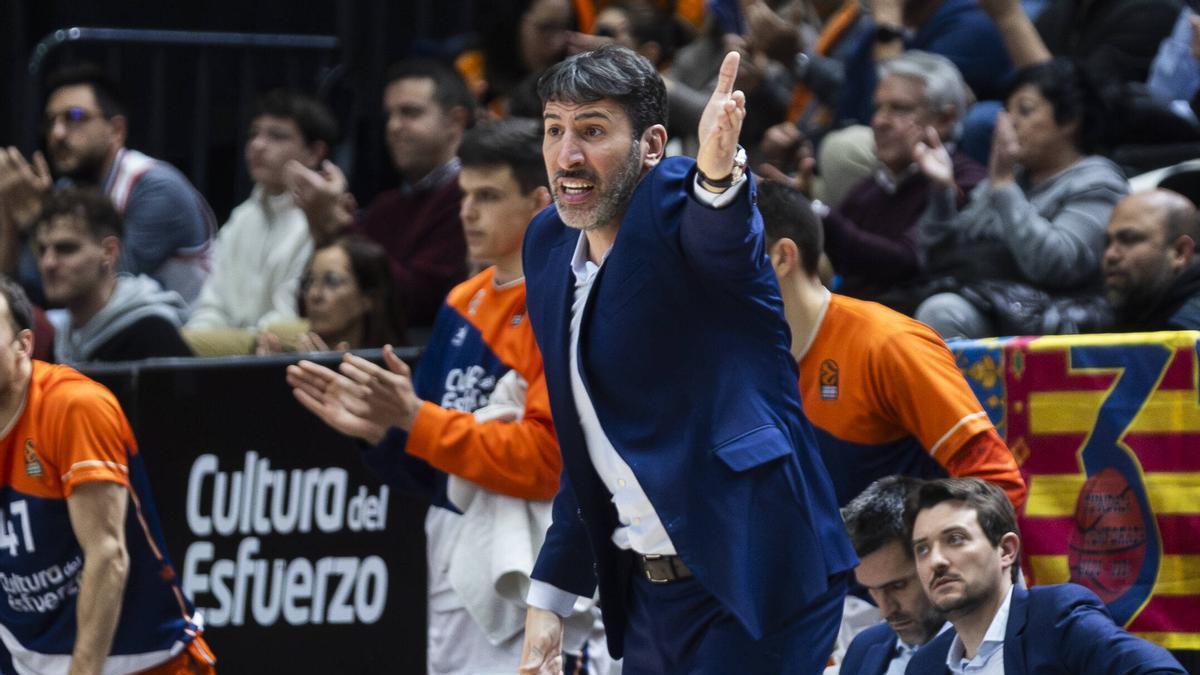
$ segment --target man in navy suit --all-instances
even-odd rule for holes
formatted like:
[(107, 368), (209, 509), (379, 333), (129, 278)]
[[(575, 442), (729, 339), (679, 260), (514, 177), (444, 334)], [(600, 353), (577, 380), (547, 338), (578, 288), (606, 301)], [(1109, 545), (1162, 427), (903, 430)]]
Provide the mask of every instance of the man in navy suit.
[(1016, 586), (1020, 543), (1015, 514), (1009, 501), (998, 487), (970, 477), (929, 481), (916, 490), (906, 509), (918, 575), (934, 607), (946, 614), (953, 627), (933, 640), (913, 656), (906, 672), (915, 675), (977, 673), (981, 675), (1066, 674), (1095, 675), (1132, 675), (1186, 672), (1166, 650), (1129, 634), (1116, 624), (1099, 598), (1087, 588), (1071, 583), (1025, 589)]
[(624, 657), (624, 673), (817, 673), (824, 666), (837, 630), (848, 572), (856, 562), (836, 508), (833, 490), (802, 412), (779, 289), (766, 255), (752, 180), (741, 172), (737, 139), (746, 112), (743, 92), (733, 90), (739, 56), (728, 54), (700, 123), (698, 159), (664, 158), (666, 89), (649, 62), (625, 48), (606, 47), (559, 62), (538, 80), (544, 120), (543, 152), (556, 208), (539, 213), (527, 231), (524, 254), (529, 313), (543, 358), (564, 469), (551, 527), (532, 576), (521, 673), (557, 673), (560, 668), (562, 621), (577, 598), (599, 592), (611, 654)]
[(930, 603), (918, 578), (904, 520), (905, 501), (922, 482), (918, 479), (898, 474), (877, 480), (841, 510), (850, 539), (860, 560), (855, 572), (856, 580), (867, 589), (886, 622), (868, 628), (855, 637), (842, 660), (840, 675), (902, 675), (915, 651), (935, 636), (945, 623), (945, 618)]

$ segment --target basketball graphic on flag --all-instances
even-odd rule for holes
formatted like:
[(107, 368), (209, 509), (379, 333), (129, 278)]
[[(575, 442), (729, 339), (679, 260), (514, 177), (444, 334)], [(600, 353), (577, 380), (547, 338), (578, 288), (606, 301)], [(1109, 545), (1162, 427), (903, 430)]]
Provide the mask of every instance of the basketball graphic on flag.
[(1088, 478), (1080, 492), (1076, 505), (1073, 524), (1068, 541), (1068, 561), (1071, 581), (1088, 587), (1106, 603), (1110, 603), (1123, 595), (1137, 580), (1146, 556), (1148, 538), (1140, 505), (1136, 494), (1124, 476), (1114, 468), (1108, 467)]

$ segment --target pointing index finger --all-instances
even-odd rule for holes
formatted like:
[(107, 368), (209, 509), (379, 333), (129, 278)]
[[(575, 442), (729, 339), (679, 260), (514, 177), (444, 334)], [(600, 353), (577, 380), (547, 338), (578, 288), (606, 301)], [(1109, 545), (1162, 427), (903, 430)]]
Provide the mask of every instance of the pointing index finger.
[(732, 93), (740, 61), (740, 53), (736, 51), (730, 51), (725, 57), (722, 63), (719, 71), (718, 82), (714, 93), (728, 95)]

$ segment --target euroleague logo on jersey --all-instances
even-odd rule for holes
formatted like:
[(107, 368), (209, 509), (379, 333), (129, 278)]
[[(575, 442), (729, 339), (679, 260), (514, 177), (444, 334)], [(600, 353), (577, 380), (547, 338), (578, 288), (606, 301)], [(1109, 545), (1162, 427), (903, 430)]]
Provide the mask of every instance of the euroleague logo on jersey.
[(835, 360), (827, 359), (820, 364), (819, 375), (819, 394), (821, 399), (826, 400), (837, 400), (839, 392), (839, 369)]
[(37, 477), (43, 475), (43, 468), (37, 455), (34, 443), (32, 438), (27, 438), (25, 442), (23, 452), (26, 474), (31, 477)]

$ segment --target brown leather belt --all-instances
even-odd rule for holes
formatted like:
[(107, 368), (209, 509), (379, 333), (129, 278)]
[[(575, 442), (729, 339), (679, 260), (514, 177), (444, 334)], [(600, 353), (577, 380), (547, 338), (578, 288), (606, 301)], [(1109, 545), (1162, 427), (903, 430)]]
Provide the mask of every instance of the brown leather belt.
[(653, 583), (664, 584), (689, 578), (694, 575), (684, 563), (680, 557), (673, 555), (647, 554), (636, 554), (640, 568), (646, 579)]

